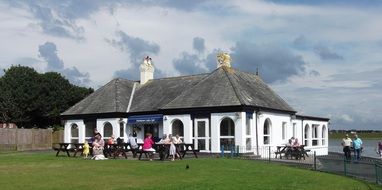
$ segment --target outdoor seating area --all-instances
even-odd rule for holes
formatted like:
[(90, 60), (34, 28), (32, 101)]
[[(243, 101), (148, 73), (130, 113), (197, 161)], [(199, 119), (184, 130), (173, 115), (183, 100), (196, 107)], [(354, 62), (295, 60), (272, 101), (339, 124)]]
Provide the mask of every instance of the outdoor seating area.
[(283, 156), (287, 159), (294, 159), (299, 160), (302, 158), (305, 160), (306, 157), (309, 157), (308, 152), (310, 152), (310, 150), (307, 150), (303, 147), (305, 147), (305, 145), (295, 146), (297, 147), (285, 145), (283, 146), (277, 146), (277, 148), (275, 152), (275, 157), (276, 159), (279, 155), (280, 160), (281, 158), (282, 160)]
[[(125, 153), (131, 152), (132, 158), (136, 158), (139, 153), (138, 160), (141, 160), (143, 154), (147, 159), (151, 153), (154, 157), (157, 155), (159, 156), (159, 160), (164, 160), (170, 157), (169, 151), (170, 149), (170, 144), (154, 144), (153, 148), (155, 149), (155, 153), (148, 151), (144, 151), (142, 147), (143, 145), (142, 143), (138, 143), (138, 148), (134, 149), (131, 148), (129, 143), (122, 143), (108, 144), (106, 142), (103, 151), (105, 158), (113, 158), (115, 159), (119, 157), (124, 157), (126, 160), (129, 156)], [(68, 157), (72, 157), (83, 156), (84, 143), (58, 143), (54, 144), (53, 148), (56, 152), (56, 157), (63, 153)], [(176, 149), (176, 153), (179, 155), (179, 159), (183, 159), (187, 153), (192, 153), (196, 159), (198, 157), (197, 153), (200, 151), (194, 148), (194, 144), (179, 143), (181, 144), (175, 144)], [(89, 144), (89, 155), (92, 155), (92, 146), (93, 145)]]

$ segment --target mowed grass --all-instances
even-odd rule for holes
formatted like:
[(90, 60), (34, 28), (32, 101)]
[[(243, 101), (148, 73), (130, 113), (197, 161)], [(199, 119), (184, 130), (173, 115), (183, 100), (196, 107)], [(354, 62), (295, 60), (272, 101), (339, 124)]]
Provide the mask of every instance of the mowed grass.
[[(382, 189), (381, 187), (361, 181), (341, 176), (307, 170), (295, 168), (277, 164), (250, 160), (203, 158), (195, 159), (187, 159), (173, 162), (167, 161), (150, 161), (127, 160), (123, 159), (98, 161), (79, 158), (55, 157), (54, 152), (25, 152), (23, 153), (0, 153), (0, 189), (4, 190), (9, 189), (92, 189), (204, 189), (291, 189), (306, 189), (310, 190), (319, 189), (349, 190), (354, 189)], [(185, 169), (188, 164), (190, 169)]]

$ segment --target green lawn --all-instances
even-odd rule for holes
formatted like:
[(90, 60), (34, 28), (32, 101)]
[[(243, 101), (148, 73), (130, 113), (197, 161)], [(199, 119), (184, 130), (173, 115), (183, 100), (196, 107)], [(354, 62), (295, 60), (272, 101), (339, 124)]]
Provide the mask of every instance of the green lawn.
[[(341, 176), (290, 167), (258, 161), (229, 159), (188, 159), (174, 162), (166, 161), (150, 161), (127, 160), (122, 159), (101, 161), (87, 160), (79, 158), (55, 157), (54, 152), (38, 153), (25, 152), (23, 153), (0, 153), (0, 190), (10, 189), (92, 189), (212, 189), (306, 189), (310, 190), (317, 189), (333, 189), (337, 190), (344, 189), (348, 190), (355, 189), (369, 189), (370, 185), (374, 189), (382, 189), (381, 187), (364, 182)], [(186, 169), (187, 163), (190, 168)]]

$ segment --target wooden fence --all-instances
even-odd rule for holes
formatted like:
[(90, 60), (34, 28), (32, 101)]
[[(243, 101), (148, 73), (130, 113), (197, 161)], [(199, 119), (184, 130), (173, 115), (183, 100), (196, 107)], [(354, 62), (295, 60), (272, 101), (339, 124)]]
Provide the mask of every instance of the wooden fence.
[(13, 151), (36, 150), (43, 150), (52, 149), (52, 142), (63, 142), (63, 132), (61, 131), (54, 132), (50, 129), (0, 129), (0, 151)]

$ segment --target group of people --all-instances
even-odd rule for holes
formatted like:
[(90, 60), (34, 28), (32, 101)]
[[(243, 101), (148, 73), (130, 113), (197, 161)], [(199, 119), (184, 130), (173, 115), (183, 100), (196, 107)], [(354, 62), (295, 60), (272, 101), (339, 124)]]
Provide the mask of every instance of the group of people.
[[(174, 138), (170, 133), (167, 137), (166, 133), (159, 142), (156, 143), (159, 144), (169, 144), (170, 146), (168, 152), (169, 150), (169, 156), (171, 156), (171, 160), (174, 161), (175, 159), (180, 157), (181, 156), (177, 153), (175, 144), (179, 144), (183, 142), (182, 141), (179, 135), (176, 135)], [(155, 143), (152, 137), (152, 134), (148, 133), (147, 132), (142, 149), (147, 152), (151, 152), (150, 157), (150, 161), (152, 161), (153, 157), (153, 152), (154, 154), (156, 150), (152, 147)]]
[(300, 147), (300, 142), (299, 144), (298, 138), (292, 137), (288, 140), (287, 146), (286, 144), (287, 147), (298, 148)]
[(341, 145), (343, 146), (343, 150), (344, 154), (346, 160), (349, 161), (351, 160), (351, 152), (353, 148), (354, 150), (354, 160), (359, 161), (361, 157), (361, 153), (363, 148), (362, 145), (362, 141), (358, 136), (357, 134), (354, 135), (354, 139), (349, 138), (349, 136), (350, 135), (346, 134), (342, 141)]

